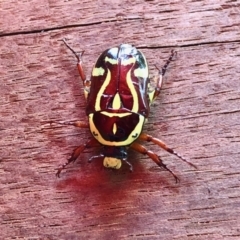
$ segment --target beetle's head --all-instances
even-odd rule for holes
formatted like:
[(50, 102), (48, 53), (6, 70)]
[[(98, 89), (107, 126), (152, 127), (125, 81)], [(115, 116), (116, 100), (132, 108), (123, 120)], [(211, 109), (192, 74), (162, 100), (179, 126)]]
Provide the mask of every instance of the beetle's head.
[(125, 146), (118, 147), (114, 146), (104, 146), (104, 150), (103, 155), (104, 153), (104, 158), (103, 163), (104, 167), (108, 168), (112, 168), (117, 169), (121, 168), (122, 164), (122, 160), (126, 160), (127, 158), (127, 150)]

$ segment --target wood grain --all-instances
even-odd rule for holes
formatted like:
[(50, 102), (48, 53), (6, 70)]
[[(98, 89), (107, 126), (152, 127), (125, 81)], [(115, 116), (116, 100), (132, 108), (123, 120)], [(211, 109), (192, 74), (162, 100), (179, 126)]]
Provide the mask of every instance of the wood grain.
[[(240, 89), (239, 85), (240, 73), (240, 27), (240, 1), (160, 1), (113, 1), (109, 0), (89, 1), (58, 1), (54, 0), (12, 1), (3, 0), (0, 4), (0, 77), (0, 134), (0, 230), (2, 239), (170, 239), (240, 239), (240, 196), (239, 192), (240, 178)], [(85, 120), (85, 103), (82, 86), (77, 72), (75, 58), (61, 41), (65, 37), (75, 50), (85, 50), (84, 61), (88, 77), (98, 55), (107, 48), (125, 42), (133, 44), (141, 49), (147, 57), (152, 76), (156, 74), (155, 64), (162, 66), (173, 48), (179, 52), (177, 58), (171, 65), (167, 72), (161, 94), (152, 107), (149, 121), (145, 128), (146, 132), (162, 139), (197, 166), (197, 171), (150, 143), (144, 145), (159, 154), (163, 160), (178, 176), (182, 181), (176, 185), (173, 178), (169, 173), (158, 168), (148, 157), (131, 152), (128, 157), (134, 168), (134, 172), (129, 174), (127, 166), (118, 171), (110, 171), (103, 169), (101, 161), (87, 162), (89, 158), (100, 151), (100, 149), (87, 149), (76, 162), (63, 172), (60, 179), (55, 178), (56, 168), (65, 162), (75, 147), (85, 142), (91, 136), (88, 130), (49, 124), (49, 121)]]

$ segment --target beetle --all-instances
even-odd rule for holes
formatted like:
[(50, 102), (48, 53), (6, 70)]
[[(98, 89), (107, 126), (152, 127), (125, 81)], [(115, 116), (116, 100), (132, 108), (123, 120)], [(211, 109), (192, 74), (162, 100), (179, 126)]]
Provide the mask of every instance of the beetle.
[(76, 148), (67, 162), (59, 168), (56, 174), (59, 177), (62, 170), (70, 163), (75, 161), (84, 150), (86, 148), (95, 146), (96, 144), (104, 146), (101, 155), (91, 157), (89, 161), (99, 157), (103, 159), (103, 165), (108, 168), (119, 169), (123, 162), (129, 165), (131, 172), (133, 168), (131, 164), (127, 159), (127, 152), (129, 148), (141, 153), (146, 154), (159, 166), (170, 172), (178, 183), (179, 178), (165, 165), (157, 154), (149, 150), (138, 142), (138, 140), (152, 142), (192, 166), (195, 167), (192, 163), (188, 161), (171, 148), (166, 145), (163, 141), (148, 134), (142, 132), (143, 127), (148, 118), (151, 104), (155, 98), (159, 95), (162, 84), (162, 79), (166, 71), (168, 66), (176, 54), (173, 50), (170, 56), (163, 67), (158, 70), (158, 77), (155, 78), (154, 85), (150, 81), (147, 61), (143, 53), (133, 46), (129, 44), (124, 44), (105, 50), (98, 58), (93, 68), (90, 80), (86, 78), (83, 68), (82, 59), (84, 51), (78, 54), (71, 48), (67, 42), (63, 39), (64, 45), (74, 54), (77, 59), (77, 66), (80, 77), (83, 82), (86, 101), (86, 114), (88, 118), (88, 122), (81, 121), (71, 122), (64, 122), (61, 124), (72, 125), (82, 128), (89, 128), (93, 137), (83, 145)]

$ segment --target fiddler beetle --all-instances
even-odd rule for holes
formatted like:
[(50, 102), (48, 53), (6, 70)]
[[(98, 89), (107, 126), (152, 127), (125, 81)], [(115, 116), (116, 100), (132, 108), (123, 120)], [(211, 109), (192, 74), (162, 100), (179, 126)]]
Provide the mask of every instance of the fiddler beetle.
[(81, 79), (83, 82), (86, 101), (86, 114), (88, 118), (88, 122), (81, 121), (71, 122), (63, 122), (60, 124), (69, 125), (73, 125), (77, 127), (90, 129), (92, 136), (86, 143), (76, 148), (67, 162), (59, 168), (56, 174), (59, 177), (62, 170), (70, 163), (75, 161), (84, 150), (86, 148), (102, 144), (103, 150), (100, 155), (91, 157), (89, 161), (98, 158), (102, 158), (104, 167), (110, 168), (119, 169), (124, 161), (129, 167), (132, 172), (132, 167), (131, 163), (127, 161), (127, 152), (129, 148), (141, 153), (146, 154), (159, 166), (170, 172), (178, 183), (179, 178), (165, 165), (157, 154), (149, 150), (139, 143), (138, 140), (152, 142), (170, 153), (175, 155), (183, 161), (194, 167), (195, 166), (166, 145), (163, 141), (148, 134), (142, 132), (143, 127), (149, 115), (150, 106), (154, 99), (159, 95), (162, 84), (162, 79), (170, 62), (174, 59), (176, 52), (172, 51), (170, 56), (163, 67), (158, 70), (158, 76), (155, 80), (155, 86), (153, 87), (150, 81), (147, 62), (145, 56), (136, 48), (129, 44), (124, 44), (105, 50), (98, 58), (93, 68), (90, 80), (86, 78), (82, 65), (82, 58), (84, 51), (78, 54), (69, 46), (67, 42), (63, 39), (64, 43), (77, 58), (77, 66)]

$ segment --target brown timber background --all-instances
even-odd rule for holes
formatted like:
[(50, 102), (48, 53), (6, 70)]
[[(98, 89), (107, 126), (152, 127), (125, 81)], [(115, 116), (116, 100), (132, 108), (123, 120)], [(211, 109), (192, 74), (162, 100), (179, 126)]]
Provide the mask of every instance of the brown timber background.
[[(215, 0), (209, 1), (150, 0), (146, 1), (110, 0), (89, 1), (39, 0), (25, 1), (1, 0), (0, 5), (0, 161), (0, 225), (1, 239), (159, 239), (167, 240), (198, 239), (240, 239), (240, 56), (240, 1)], [(158, 153), (164, 161), (178, 176), (182, 181), (176, 185), (173, 178), (168, 172), (161, 170), (146, 156), (130, 152), (129, 158), (135, 170), (131, 174), (126, 167), (117, 172), (103, 169), (101, 160), (90, 163), (86, 161), (100, 150), (89, 149), (57, 179), (55, 176), (56, 168), (65, 162), (75, 147), (85, 142), (90, 136), (88, 129), (79, 129), (69, 126), (49, 125), (47, 121), (70, 121), (87, 119), (85, 115), (85, 101), (81, 84), (76, 67), (76, 60), (70, 51), (61, 43), (61, 38), (67, 38), (69, 44), (76, 50), (85, 50), (84, 61), (88, 77), (98, 55), (107, 48), (123, 43), (130, 43), (140, 48), (148, 60), (151, 74), (156, 75), (154, 64), (162, 66), (173, 48), (178, 51), (177, 59), (173, 62), (167, 72), (161, 94), (152, 107), (150, 117), (145, 131), (163, 140), (183, 155), (190, 159), (199, 169), (194, 169), (150, 143), (144, 145)]]

